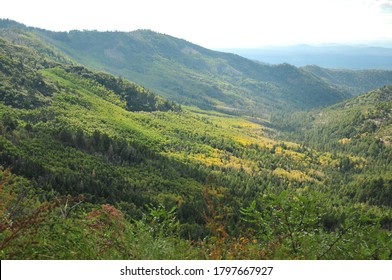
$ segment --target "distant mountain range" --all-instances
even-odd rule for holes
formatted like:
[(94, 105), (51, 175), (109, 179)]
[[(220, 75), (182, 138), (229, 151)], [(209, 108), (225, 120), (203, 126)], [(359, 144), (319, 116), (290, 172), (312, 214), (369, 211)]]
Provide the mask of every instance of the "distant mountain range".
[(298, 67), (309, 65), (316, 65), (329, 68), (352, 69), (377, 69), (392, 70), (392, 42), (390, 42), (390, 47), (385, 47), (361, 45), (336, 45), (338, 44), (314, 46), (306, 45), (300, 45), (280, 47), (269, 47), (242, 49), (222, 49), (225, 51), (235, 53), (250, 59), (272, 64), (287, 63), (294, 65)]

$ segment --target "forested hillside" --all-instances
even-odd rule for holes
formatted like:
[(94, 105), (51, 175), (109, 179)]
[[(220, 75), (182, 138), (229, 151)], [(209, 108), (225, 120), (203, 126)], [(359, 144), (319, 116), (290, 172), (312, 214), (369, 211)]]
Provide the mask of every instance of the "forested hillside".
[[(6, 28), (0, 29), (0, 258), (5, 259), (392, 259), (392, 241), (390, 115), (390, 87), (382, 88), (323, 110), (292, 114), (283, 120), (281, 114), (273, 115), (272, 123), (254, 116), (235, 116), (191, 106), (181, 106), (134, 82), (76, 64), (66, 54), (41, 40), (37, 33), (8, 21)], [(268, 67), (289, 70), (284, 76), (293, 78), (288, 83), (299, 83), (295, 77), (308, 77), (303, 71), (288, 65)], [(343, 129), (324, 141), (317, 127), (330, 134), (339, 123)], [(271, 105), (254, 102), (252, 106), (272, 109), (278, 97), (271, 97)], [(163, 35), (142, 31), (139, 35), (157, 37)], [(276, 75), (275, 71), (264, 69), (270, 75)], [(368, 145), (365, 150), (357, 145)], [(310, 78), (310, 88), (315, 80)]]
[[(306, 113), (299, 113), (292, 115), (290, 120), (280, 127), (280, 130), (285, 131), (285, 136), (294, 141), (305, 143), (315, 149), (328, 152), (350, 154), (367, 160), (370, 164), (366, 164), (364, 172), (359, 173), (349, 185), (346, 191), (361, 201), (364, 201), (392, 206), (392, 148), (391, 144), (392, 128), (392, 86), (386, 86), (358, 96), (321, 110), (317, 110)], [(354, 165), (353, 161), (348, 157), (341, 164), (340, 168), (347, 169)], [(276, 116), (275, 123), (283, 122), (284, 116)]]
[(352, 95), (356, 95), (367, 92), (376, 88), (392, 84), (392, 71), (376, 70), (355, 70), (357, 71), (346, 69), (327, 69), (313, 65), (301, 68), (319, 77), (326, 82), (334, 85), (341, 90), (347, 92)]
[(86, 31), (54, 32), (21, 26), (13, 22), (3, 22), (4, 33), (9, 39), (22, 41), (26, 40), (26, 34), (51, 46), (51, 48), (62, 52), (77, 62), (95, 69), (110, 72), (144, 85), (171, 100), (188, 105), (196, 105), (204, 109), (216, 109), (224, 112), (235, 113), (250, 113), (260, 116), (265, 116), (275, 109), (286, 110), (292, 108), (309, 108), (331, 104), (343, 99), (346, 95), (329, 84), (303, 70), (287, 64), (277, 65), (265, 65), (251, 61), (236, 55), (209, 50), (180, 39), (146, 30), (140, 30), (132, 32), (108, 32)]
[(392, 83), (392, 71), (380, 70), (367, 70), (359, 71), (341, 70), (337, 71), (313, 67), (298, 68), (288, 64), (270, 65), (255, 62), (233, 54), (209, 50), (180, 39), (146, 30), (139, 30), (131, 33), (117, 32), (76, 31), (67, 33), (40, 31), (39, 35), (80, 63), (96, 69), (108, 71), (116, 75), (121, 75), (151, 88), (168, 98), (184, 104), (201, 106), (206, 109), (216, 109), (226, 112), (236, 112), (261, 116), (268, 116), (271, 111), (278, 110), (306, 109), (329, 105), (348, 97)]
[(233, 54), (212, 51), (180, 39), (146, 30), (140, 30), (132, 32), (108, 32), (86, 31), (56, 32), (27, 27), (12, 21), (2, 20), (3, 35), (13, 40), (32, 45), (30, 41), (34, 38), (33, 48), (43, 43), (54, 52), (61, 52), (81, 64), (118, 75), (144, 85), (171, 100), (188, 105), (194, 105), (206, 109), (214, 109), (229, 113), (252, 114), (265, 117), (275, 110), (307, 109), (332, 104), (347, 97), (392, 83), (392, 71), (343, 71), (337, 75), (331, 75), (327, 69), (317, 69), (313, 67), (297, 68), (289, 64), (271, 65), (257, 63)]

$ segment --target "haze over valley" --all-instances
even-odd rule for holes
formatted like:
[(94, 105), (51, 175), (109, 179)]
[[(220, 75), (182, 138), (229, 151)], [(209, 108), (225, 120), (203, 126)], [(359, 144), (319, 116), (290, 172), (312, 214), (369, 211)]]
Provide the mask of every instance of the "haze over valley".
[(275, 46), (255, 48), (244, 48), (222, 49), (222, 51), (235, 53), (247, 58), (258, 61), (271, 64), (289, 63), (298, 67), (312, 65), (316, 65), (322, 67), (337, 69), (350, 69), (354, 70), (377, 69), (392, 70), (392, 41), (384, 42), (366, 42), (368, 43), (346, 45), (342, 44), (299, 45), (285, 46)]

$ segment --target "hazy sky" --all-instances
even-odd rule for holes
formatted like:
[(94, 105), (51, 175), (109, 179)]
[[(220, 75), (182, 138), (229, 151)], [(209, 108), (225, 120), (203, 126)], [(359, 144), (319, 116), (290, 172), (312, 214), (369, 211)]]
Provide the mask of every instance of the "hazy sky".
[(74, 29), (114, 30), (129, 31), (140, 29), (148, 29), (182, 38), (208, 48), (255, 47), (269, 45), (293, 44), (302, 43), (345, 43), (354, 41), (360, 42), (378, 39), (392, 39), (392, 0), (241, 0), (237, 1), (227, 0), (145, 0), (136, 1), (127, 0), (68, 0), (64, 1), (46, 0), (3, 0), (0, 6), (0, 18), (9, 18), (31, 26), (58, 31), (66, 31)]

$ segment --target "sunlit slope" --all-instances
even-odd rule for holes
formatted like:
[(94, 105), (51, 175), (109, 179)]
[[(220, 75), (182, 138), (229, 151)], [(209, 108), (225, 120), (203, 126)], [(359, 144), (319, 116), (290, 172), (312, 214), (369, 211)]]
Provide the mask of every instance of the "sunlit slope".
[[(292, 159), (305, 158), (296, 144), (282, 143), (269, 139), (262, 126), (246, 119), (195, 109), (182, 109), (141, 87), (121, 79), (106, 74), (94, 72), (79, 66), (64, 66), (53, 61), (47, 56), (45, 66), (37, 67), (33, 50), (3, 42), (2, 49), (2, 65), (8, 65), (2, 73), (3, 84), (1, 97), (2, 135), (2, 165), (13, 167), (15, 172), (41, 182), (45, 186), (67, 193), (87, 193), (113, 201), (123, 200), (141, 205), (152, 199), (164, 199), (165, 195), (172, 199), (178, 195), (188, 197), (193, 193), (198, 193), (210, 173), (227, 186), (236, 186), (236, 191), (241, 191), (246, 185), (249, 190), (260, 191), (270, 185), (276, 185), (277, 189), (284, 187), (286, 180), (299, 184), (306, 181), (312, 184), (323, 181), (314, 171), (317, 167), (303, 161), (292, 163)], [(12, 81), (20, 81), (18, 85), (22, 90), (16, 91)], [(28, 75), (35, 82), (23, 83)], [(243, 178), (238, 186), (236, 178)], [(24, 63), (20, 64), (21, 57), (25, 57)]]
[[(302, 114), (298, 114), (297, 117), (292, 118), (293, 123), (292, 130), (297, 128), (303, 132), (305, 136), (311, 133), (315, 137), (319, 137), (321, 143), (335, 141), (343, 145), (352, 142), (372, 142), (377, 141), (386, 146), (390, 146), (392, 131), (391, 120), (392, 114), (391, 110), (392, 98), (392, 86), (386, 86), (360, 95), (324, 109)], [(326, 134), (329, 137), (325, 138)]]

